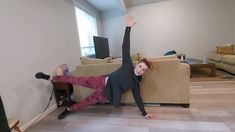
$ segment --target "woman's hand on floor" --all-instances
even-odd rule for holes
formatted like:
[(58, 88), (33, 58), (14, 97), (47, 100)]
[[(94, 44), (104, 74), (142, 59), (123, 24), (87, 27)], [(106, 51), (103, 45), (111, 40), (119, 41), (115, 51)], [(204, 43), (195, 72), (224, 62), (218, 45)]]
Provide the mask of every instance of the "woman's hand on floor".
[(149, 120), (150, 119), (155, 119), (156, 118), (156, 114), (154, 113), (147, 113), (147, 115), (145, 115), (145, 118)]

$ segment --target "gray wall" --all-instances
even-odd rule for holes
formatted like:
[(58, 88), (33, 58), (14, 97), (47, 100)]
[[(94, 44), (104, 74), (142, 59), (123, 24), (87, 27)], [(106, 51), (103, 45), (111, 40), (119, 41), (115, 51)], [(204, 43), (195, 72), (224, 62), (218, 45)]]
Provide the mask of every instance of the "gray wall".
[[(8, 118), (16, 118), (20, 119), (20, 127), (29, 122), (41, 113), (47, 104), (49, 99), (52, 88), (51, 84), (49, 82), (42, 80), (38, 80), (34, 78), (34, 74), (39, 71), (42, 71), (46, 73), (51, 73), (57, 65), (64, 63), (68, 64), (70, 69), (74, 70), (75, 66), (79, 63), (80, 54), (78, 36), (76, 25), (75, 13), (73, 6), (69, 1), (59, 0), (4, 0), (0, 2), (0, 37), (1, 35), (0, 43), (1, 47), (0, 49), (1, 71), (0, 82), (0, 91)], [(56, 103), (53, 99), (50, 107)]]
[[(234, 33), (233, 24), (234, 26), (233, 0), (170, 0), (168, 1), (160, 2), (146, 5), (133, 7), (128, 9), (128, 14), (133, 16), (137, 23), (132, 30), (131, 39), (131, 52), (133, 53), (140, 52), (147, 56), (156, 56), (163, 55), (167, 51), (175, 49), (179, 53), (185, 53), (189, 57), (203, 58), (203, 57), (208, 55), (210, 52), (214, 51), (216, 46), (221, 44), (232, 43), (234, 39), (233, 37)], [(110, 45), (112, 54), (116, 56), (120, 55), (121, 51), (121, 47), (124, 29), (124, 15), (117, 12), (108, 12), (102, 15), (104, 31), (104, 35), (109, 38)]]

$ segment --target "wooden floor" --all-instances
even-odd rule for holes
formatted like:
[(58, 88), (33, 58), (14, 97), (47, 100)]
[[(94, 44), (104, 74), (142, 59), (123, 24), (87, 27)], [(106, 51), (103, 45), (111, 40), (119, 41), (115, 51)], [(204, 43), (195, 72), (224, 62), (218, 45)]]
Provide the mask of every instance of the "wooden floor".
[(75, 112), (70, 115), (61, 121), (57, 120), (57, 116), (64, 108), (57, 109), (51, 113), (45, 118), (33, 126), (28, 129), (27, 132), (235, 132), (235, 81), (205, 81), (203, 82), (192, 82), (190, 88), (190, 100), (191, 104), (190, 108), (184, 108), (177, 106), (162, 106), (146, 107), (146, 111), (156, 112), (157, 116), (156, 120), (147, 120), (140, 116), (139, 113), (138, 108), (134, 106), (123, 106), (119, 109), (116, 109), (111, 106), (105, 105), (97, 105), (88, 107), (80, 111)]
[[(208, 77), (210, 76), (210, 72), (212, 72), (207, 68), (200, 68), (202, 69), (197, 69), (193, 71), (192, 76), (192, 78), (190, 78), (191, 82), (196, 82), (211, 81), (235, 81), (235, 75), (222, 70), (217, 69), (216, 72), (216, 77)], [(226, 76), (229, 77), (227, 76), (232, 76), (232, 78), (226, 78)]]

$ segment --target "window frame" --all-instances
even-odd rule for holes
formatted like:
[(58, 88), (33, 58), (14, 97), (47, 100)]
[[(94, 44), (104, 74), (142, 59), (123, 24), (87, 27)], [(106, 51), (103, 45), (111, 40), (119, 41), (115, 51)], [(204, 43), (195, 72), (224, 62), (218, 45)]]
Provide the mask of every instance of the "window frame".
[[(76, 15), (76, 21), (78, 34), (80, 46), (81, 55), (83, 56), (87, 56), (94, 55), (95, 53), (95, 49), (93, 40), (93, 36), (98, 36), (98, 29), (97, 18), (95, 14), (90, 11), (81, 6), (80, 6), (76, 4), (74, 7), (75, 17)], [(81, 42), (81, 38), (79, 37), (81, 37), (79, 29), (79, 24), (77, 16), (77, 10), (80, 10), (88, 15), (90, 16), (88, 17), (92, 17), (95, 21), (93, 23), (93, 27), (95, 24), (95, 33), (93, 35), (89, 36), (88, 37), (90, 41), (88, 42), (91, 42), (87, 45), (85, 46), (81, 46), (83, 45), (82, 43), (84, 42)], [(85, 50), (88, 50), (86, 49), (91, 50), (85, 53)]]

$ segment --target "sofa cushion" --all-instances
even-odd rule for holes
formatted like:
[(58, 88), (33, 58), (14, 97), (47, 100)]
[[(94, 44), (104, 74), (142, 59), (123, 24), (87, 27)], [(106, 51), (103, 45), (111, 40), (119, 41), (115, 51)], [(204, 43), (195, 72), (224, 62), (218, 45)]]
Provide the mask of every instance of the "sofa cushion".
[(178, 58), (177, 55), (169, 55), (165, 56), (160, 56), (152, 58), (148, 58), (151, 60), (157, 60), (170, 59), (177, 59)]
[(216, 62), (221, 62), (223, 58), (224, 55), (223, 54), (219, 54), (213, 53), (211, 54), (207, 57), (211, 60), (218, 61)]
[(230, 44), (230, 45), (219, 46), (215, 47), (217, 48), (217, 54), (221, 54), (232, 55), (234, 54), (234, 46)]
[(111, 59), (111, 57), (103, 58), (105, 59), (92, 58), (84, 57), (80, 57), (80, 61), (82, 65), (93, 64), (108, 63)]
[(235, 65), (235, 55), (224, 55), (223, 60), (221, 60), (225, 63), (231, 64)]

